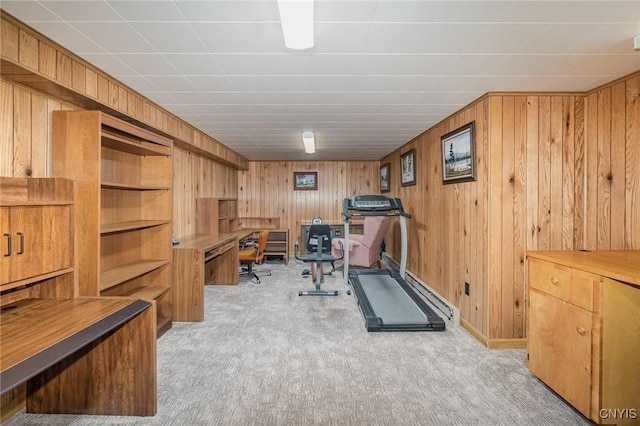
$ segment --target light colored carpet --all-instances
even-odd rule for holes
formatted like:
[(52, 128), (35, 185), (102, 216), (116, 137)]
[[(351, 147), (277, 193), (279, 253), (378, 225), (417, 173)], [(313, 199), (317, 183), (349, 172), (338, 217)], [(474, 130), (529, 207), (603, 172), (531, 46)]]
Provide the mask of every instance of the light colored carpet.
[(174, 425), (456, 425), (586, 425), (590, 423), (527, 371), (524, 350), (488, 350), (459, 326), (448, 324), (446, 332), (367, 333), (354, 297), (344, 294), (340, 275), (328, 276), (324, 287), (341, 291), (338, 297), (298, 297), (298, 290), (313, 288), (311, 280), (299, 274), (307, 265), (292, 260), (288, 265), (266, 264), (274, 273), (257, 285), (242, 277), (239, 286), (206, 286), (206, 321), (201, 323), (174, 323), (173, 328), (158, 340), (158, 414), (151, 418), (132, 417), (16, 414), (6, 425), (93, 425), (112, 424), (145, 425), (159, 424)]

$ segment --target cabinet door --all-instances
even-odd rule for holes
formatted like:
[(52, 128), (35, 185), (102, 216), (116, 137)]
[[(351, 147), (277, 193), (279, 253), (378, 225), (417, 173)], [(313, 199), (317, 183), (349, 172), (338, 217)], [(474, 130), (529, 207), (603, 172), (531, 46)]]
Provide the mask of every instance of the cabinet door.
[(4, 207), (0, 209), (0, 233), (2, 238), (1, 242), (0, 257), (0, 285), (10, 282), (10, 252), (12, 251), (12, 247), (10, 247), (10, 242), (12, 238), (9, 222), (10, 213), (10, 209)]
[(10, 259), (10, 280), (15, 281), (66, 268), (72, 266), (73, 243), (70, 230), (70, 206), (36, 206), (12, 207), (10, 215), (10, 226), (12, 233), (13, 250)]
[(547, 294), (532, 290), (530, 296), (529, 336), (527, 340), (528, 366), (533, 373), (588, 418), (590, 413), (591, 365), (592, 313)]

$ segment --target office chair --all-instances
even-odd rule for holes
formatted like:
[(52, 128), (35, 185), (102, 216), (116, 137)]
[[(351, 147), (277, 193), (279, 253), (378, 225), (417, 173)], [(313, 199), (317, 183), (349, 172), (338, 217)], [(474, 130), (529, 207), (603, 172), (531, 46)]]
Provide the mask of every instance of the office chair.
[(250, 275), (256, 279), (256, 284), (260, 284), (260, 280), (258, 273), (268, 276), (272, 275), (269, 269), (263, 270), (254, 270), (253, 267), (254, 263), (259, 264), (263, 263), (264, 259), (264, 253), (267, 243), (269, 232), (268, 230), (262, 230), (257, 241), (249, 246), (239, 250), (239, 259), (241, 266), (241, 275)]
[(298, 296), (337, 296), (339, 291), (325, 291), (321, 290), (322, 277), (323, 273), (322, 268), (323, 263), (332, 263), (343, 258), (342, 256), (338, 257), (331, 255), (331, 230), (329, 225), (321, 222), (321, 219), (315, 218), (309, 230), (306, 246), (308, 254), (299, 256), (298, 251), (299, 244), (296, 240), (294, 251), (295, 258), (306, 263), (311, 263), (315, 268), (314, 272), (315, 290), (311, 291), (300, 291)]

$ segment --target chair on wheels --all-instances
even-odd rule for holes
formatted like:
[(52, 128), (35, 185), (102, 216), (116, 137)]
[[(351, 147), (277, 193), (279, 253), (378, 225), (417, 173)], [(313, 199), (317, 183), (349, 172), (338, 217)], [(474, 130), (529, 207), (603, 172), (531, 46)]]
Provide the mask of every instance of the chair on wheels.
[(257, 242), (252, 243), (239, 251), (239, 259), (241, 266), (241, 275), (250, 275), (256, 279), (256, 284), (260, 284), (259, 274), (270, 276), (272, 271), (268, 270), (253, 270), (253, 264), (262, 264), (264, 260), (264, 253), (267, 243), (269, 232), (268, 230), (261, 231)]
[(295, 258), (306, 263), (312, 263), (312, 267), (315, 284), (315, 290), (311, 291), (300, 291), (298, 296), (338, 296), (338, 290), (330, 291), (321, 290), (323, 271), (322, 265), (325, 263), (332, 263), (343, 258), (343, 253), (338, 257), (331, 254), (331, 230), (329, 225), (322, 223), (319, 218), (315, 218), (312, 225), (310, 227), (306, 247), (308, 254), (299, 256), (298, 251), (299, 244), (296, 240), (294, 251)]

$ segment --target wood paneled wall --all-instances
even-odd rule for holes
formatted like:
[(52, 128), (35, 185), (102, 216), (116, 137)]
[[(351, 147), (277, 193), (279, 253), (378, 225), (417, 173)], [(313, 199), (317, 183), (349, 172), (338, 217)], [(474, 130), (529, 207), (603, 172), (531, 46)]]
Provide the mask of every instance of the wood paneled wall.
[[(342, 221), (342, 199), (360, 194), (379, 194), (379, 162), (375, 161), (366, 162), (344, 161), (311, 161), (299, 162), (291, 161), (255, 162), (249, 161), (249, 170), (239, 172), (238, 212), (240, 217), (249, 216), (279, 217), (282, 228), (290, 229), (290, 250), (299, 236), (300, 222), (309, 221), (316, 216), (322, 217), (325, 221)], [(293, 190), (293, 172), (318, 172), (318, 190)]]
[(190, 151), (174, 147), (174, 162), (173, 166), (174, 174), (174, 203), (173, 220), (174, 234), (179, 238), (196, 232), (195, 214), (196, 210), (196, 198), (204, 197), (235, 198), (238, 194), (238, 171), (234, 168), (214, 161)]
[[(519, 339), (525, 336), (526, 254), (527, 250), (600, 249), (640, 249), (640, 72), (587, 94), (488, 94), (381, 160), (391, 162), (391, 196), (401, 197), (405, 208), (415, 216), (409, 222), (409, 247), (408, 270), (461, 309), (462, 321), (490, 343), (505, 339)], [(440, 137), (446, 133), (473, 120), (476, 127), (477, 177), (476, 182), (442, 185)], [(399, 183), (399, 156), (412, 148), (416, 149), (416, 186), (401, 187)], [(392, 227), (392, 243), (386, 247), (392, 257), (399, 259), (399, 231)], [(470, 283), (470, 296), (464, 294), (464, 282)]]
[(640, 249), (640, 71), (630, 76), (588, 93), (585, 100), (586, 172), (584, 237), (584, 249)]
[(78, 109), (74, 106), (0, 78), (0, 176), (9, 177), (50, 177), (51, 163), (50, 159), (51, 145), (51, 112), (55, 110), (67, 110)]

